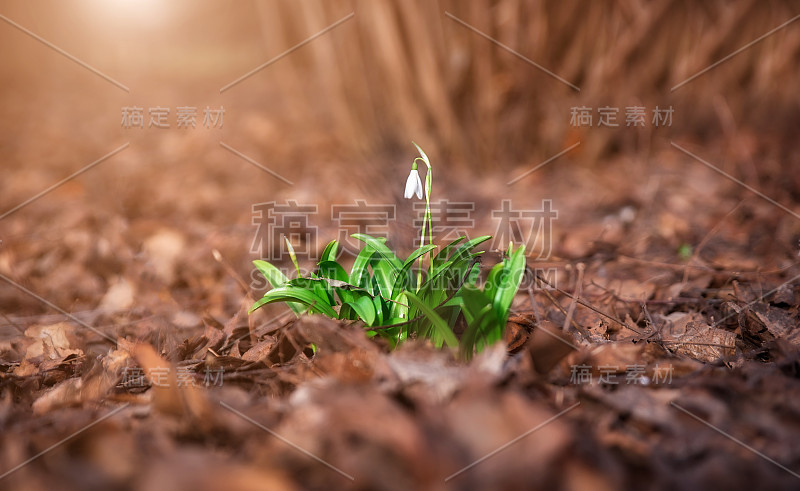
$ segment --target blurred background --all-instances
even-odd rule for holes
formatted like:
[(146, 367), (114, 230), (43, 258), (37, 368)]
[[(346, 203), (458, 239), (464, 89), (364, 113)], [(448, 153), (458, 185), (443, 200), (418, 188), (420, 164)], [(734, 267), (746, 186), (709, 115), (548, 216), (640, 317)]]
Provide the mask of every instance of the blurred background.
[[(726, 1), (634, 0), (583, 2), (503, 0), (449, 1), (256, 1), (228, 3), (206, 1), (102, 0), (30, 2), (0, 1), (0, 163), (0, 272), (68, 310), (93, 309), (114, 290), (131, 293), (118, 306), (202, 310), (222, 315), (237, 305), (250, 282), (255, 203), (295, 201), (319, 207), (309, 226), (319, 227), (309, 251), (319, 247), (339, 233), (327, 209), (359, 200), (397, 206), (389, 237), (397, 249), (410, 249), (415, 233), (413, 204), (401, 196), (417, 141), (434, 162), (434, 198), (474, 203), (472, 234), (497, 232), (492, 213), (508, 198), (516, 209), (539, 209), (543, 199), (551, 199), (559, 219), (541, 240), (552, 240), (551, 264), (604, 252), (669, 263), (706, 239), (702, 260), (718, 267), (751, 270), (783, 267), (798, 255), (800, 196), (800, 99), (797, 94), (800, 53), (800, 22), (790, 22), (800, 11), (794, 1)], [(9, 285), (0, 284), (0, 298), (6, 315), (41, 312), (45, 306)], [(169, 108), (168, 128), (149, 127), (149, 108)], [(196, 127), (177, 127), (178, 107), (197, 108)], [(143, 127), (125, 125), (123, 108), (143, 108)], [(627, 126), (625, 108), (644, 107), (644, 126)], [(205, 127), (203, 109), (225, 109), (221, 126)], [(600, 108), (617, 108), (616, 127), (598, 126)], [(652, 123), (654, 109), (672, 108), (670, 125)], [(78, 171), (82, 172), (22, 208), (14, 208)], [(573, 120), (576, 107), (589, 108), (592, 126)], [(734, 179), (767, 195), (785, 210), (753, 194)], [(671, 141), (714, 166), (716, 170), (673, 146)]]

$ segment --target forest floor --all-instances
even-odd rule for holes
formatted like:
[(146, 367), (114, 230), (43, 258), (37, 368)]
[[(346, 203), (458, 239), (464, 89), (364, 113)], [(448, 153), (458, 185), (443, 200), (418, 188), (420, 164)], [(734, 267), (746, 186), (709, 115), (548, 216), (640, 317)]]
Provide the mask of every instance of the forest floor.
[[(282, 305), (247, 315), (259, 292), (251, 286), (252, 203), (283, 199), (316, 200), (322, 209), (337, 200), (379, 199), (384, 185), (398, 187), (390, 201), (401, 209), (411, 204), (395, 199), (403, 186), (332, 173), (317, 182), (305, 180), (284, 194), (262, 192), (272, 178), (222, 150), (214, 154), (215, 163), (203, 169), (202, 147), (166, 171), (135, 147), (0, 221), (0, 487), (7, 489), (602, 489), (643, 488), (797, 489), (800, 477), (800, 266), (798, 262), (799, 219), (771, 202), (792, 203), (779, 179), (759, 188), (767, 200), (666, 144), (650, 161), (619, 159), (594, 168), (577, 167), (567, 157), (512, 187), (504, 186), (508, 176), (485, 174), (477, 180), (446, 179), (437, 196), (476, 202), (476, 221), (470, 234), (497, 233), (489, 214), (505, 197), (537, 207), (539, 197), (552, 199), (559, 212), (547, 261), (528, 265), (551, 276), (556, 290), (529, 282), (516, 299), (505, 342), (466, 362), (422, 342), (410, 342), (395, 351), (366, 336), (362, 326), (314, 316), (297, 319)], [(52, 167), (19, 166), (4, 176), (2, 210), (8, 210), (68, 173), (53, 163)], [(178, 155), (190, 149), (166, 138), (164, 147)], [(326, 242), (333, 225), (321, 223), (318, 241)], [(681, 144), (711, 159), (716, 150)], [(488, 251), (483, 266), (491, 266), (498, 253)], [(397, 226), (398, 241), (413, 228)]]

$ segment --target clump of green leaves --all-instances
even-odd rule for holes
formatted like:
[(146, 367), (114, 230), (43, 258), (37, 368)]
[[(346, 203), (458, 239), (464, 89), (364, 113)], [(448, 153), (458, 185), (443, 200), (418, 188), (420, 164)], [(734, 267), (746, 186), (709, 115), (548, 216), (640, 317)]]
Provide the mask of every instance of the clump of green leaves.
[(522, 244), (515, 252), (510, 244), (508, 251), (503, 260), (492, 268), (482, 289), (473, 282), (465, 284), (448, 304), (456, 305), (463, 315), (467, 325), (467, 329), (461, 339), (460, 350), (463, 357), (468, 358), (493, 343), (502, 340), (511, 305), (526, 271), (525, 248)]
[[(425, 276), (414, 274), (412, 267), (419, 258), (437, 248), (430, 244), (419, 248), (402, 261), (387, 246), (384, 239), (356, 233), (353, 237), (365, 243), (349, 273), (335, 260), (338, 250), (338, 241), (331, 241), (324, 250), (315, 271), (306, 277), (288, 278), (271, 263), (261, 260), (254, 261), (255, 265), (273, 287), (252, 306), (251, 312), (266, 304), (284, 302), (297, 314), (312, 313), (322, 314), (335, 319), (363, 321), (370, 334), (385, 337), (393, 347), (412, 338), (427, 338), (436, 346), (458, 347), (464, 357), (469, 358), (475, 352), (501, 339), (512, 301), (517, 291), (525, 269), (524, 246), (512, 252), (491, 270), (482, 289), (477, 285), (479, 273), (479, 254), (474, 249), (491, 237), (486, 235), (465, 241), (465, 236), (453, 241), (433, 256)], [(452, 330), (459, 316), (463, 315), (467, 328), (459, 341)], [(300, 271), (294, 254), (290, 247), (290, 254), (299, 275)]]
[[(298, 277), (291, 280), (272, 264), (261, 259), (253, 262), (273, 288), (253, 305), (250, 312), (270, 303), (285, 302), (296, 314), (315, 313), (342, 320), (358, 320), (364, 323), (370, 335), (384, 337), (394, 347), (409, 339), (428, 339), (436, 346), (458, 347), (462, 357), (467, 358), (502, 338), (511, 305), (526, 268), (524, 247), (509, 251), (503, 261), (492, 268), (483, 287), (478, 287), (480, 251), (475, 251), (476, 247), (492, 237), (482, 236), (469, 240), (465, 237), (458, 238), (434, 254), (437, 247), (432, 242), (432, 223), (430, 209), (430, 196), (432, 188), (432, 167), (426, 154), (415, 144), (420, 154), (414, 161), (406, 186), (405, 197), (421, 199), (422, 189), (416, 162), (421, 159), (426, 166), (425, 195), (426, 209), (421, 236), (421, 246), (402, 261), (389, 249), (384, 239), (361, 234), (351, 236), (365, 243), (349, 273), (337, 261), (338, 241), (331, 241), (325, 248), (315, 271), (306, 277), (301, 276), (296, 256), (288, 239), (287, 246)], [(452, 330), (462, 316), (467, 327), (459, 340)], [(428, 256), (428, 268), (423, 268), (423, 259)], [(413, 268), (417, 260), (419, 264), (415, 275)], [(427, 226), (428, 236), (425, 244)]]

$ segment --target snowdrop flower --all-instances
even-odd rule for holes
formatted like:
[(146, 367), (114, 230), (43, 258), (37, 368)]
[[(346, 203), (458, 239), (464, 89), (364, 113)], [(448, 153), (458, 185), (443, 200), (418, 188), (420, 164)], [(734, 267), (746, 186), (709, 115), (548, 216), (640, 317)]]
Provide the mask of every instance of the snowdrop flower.
[(405, 199), (411, 199), (414, 194), (416, 194), (417, 198), (421, 199), (423, 195), (423, 191), (422, 182), (417, 169), (417, 164), (418, 163), (414, 162), (406, 183), (404, 195)]

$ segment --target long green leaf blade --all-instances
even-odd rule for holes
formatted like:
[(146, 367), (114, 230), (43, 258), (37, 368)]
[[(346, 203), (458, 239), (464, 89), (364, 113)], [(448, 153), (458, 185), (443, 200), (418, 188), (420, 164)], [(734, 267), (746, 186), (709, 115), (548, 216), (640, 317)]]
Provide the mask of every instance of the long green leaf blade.
[(281, 287), (289, 280), (277, 267), (266, 261), (262, 260), (255, 260), (252, 262), (270, 284), (273, 287)]
[[(287, 283), (288, 279), (279, 269), (267, 261), (261, 260), (256, 260), (252, 262), (270, 284), (272, 288), (278, 288), (283, 286)], [(292, 302), (287, 302), (287, 304), (295, 314), (299, 315), (305, 310), (302, 305)], [(259, 308), (254, 306), (250, 311), (251, 312), (257, 308)]]
[(424, 314), (426, 319), (432, 324), (436, 333), (448, 346), (454, 348), (458, 346), (458, 341), (454, 333), (441, 316), (440, 316), (416, 295), (410, 292), (406, 292), (405, 294), (408, 300), (419, 310)]
[(436, 248), (436, 246), (430, 244), (419, 248), (412, 253), (404, 262), (401, 269), (397, 274), (392, 288), (391, 297), (393, 299), (403, 291), (404, 289), (413, 290), (415, 285), (412, 283), (413, 279), (413, 275), (409, 274), (411, 268), (418, 258)]
[(320, 257), (320, 263), (326, 261), (335, 261), (337, 256), (338, 248), (338, 244), (339, 244), (337, 240), (333, 240), (327, 244)]
[(300, 275), (300, 270), (297, 258), (293, 247), (288, 237), (284, 237), (285, 242), (290, 255), (290, 258), (297, 272), (298, 278)]
[(318, 263), (318, 274), (320, 277), (341, 282), (347, 283), (351, 282), (349, 276), (342, 266), (335, 261), (325, 260)]
[(251, 307), (249, 311), (250, 313), (266, 304), (280, 302), (298, 302), (310, 307), (312, 311), (324, 314), (333, 318), (338, 317), (335, 311), (330, 305), (327, 300), (305, 289), (292, 286), (287, 286), (272, 289), (268, 292)]
[(465, 239), (466, 239), (466, 236), (461, 236), (448, 244), (437, 253), (433, 260), (432, 264), (432, 268), (438, 268), (442, 264), (447, 261), (449, 255), (455, 246)]
[(509, 310), (518, 290), (526, 267), (525, 248), (523, 244), (515, 251), (505, 264), (505, 270), (502, 278), (499, 282), (493, 298), (493, 306), (503, 327), (504, 327), (508, 316)]
[(352, 301), (347, 303), (358, 315), (367, 326), (372, 326), (376, 318), (376, 313), (372, 298), (365, 294), (358, 296)]
[(402, 263), (392, 251), (386, 246), (384, 238), (377, 238), (364, 234), (357, 234), (351, 234), (352, 237), (362, 241), (371, 246), (376, 252), (379, 257), (390, 262), (394, 270), (399, 271), (402, 267)]
[(350, 273), (350, 283), (359, 287), (369, 289), (370, 284), (368, 270), (369, 265), (375, 252), (375, 250), (368, 243), (359, 253), (355, 260)]

